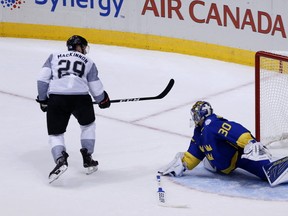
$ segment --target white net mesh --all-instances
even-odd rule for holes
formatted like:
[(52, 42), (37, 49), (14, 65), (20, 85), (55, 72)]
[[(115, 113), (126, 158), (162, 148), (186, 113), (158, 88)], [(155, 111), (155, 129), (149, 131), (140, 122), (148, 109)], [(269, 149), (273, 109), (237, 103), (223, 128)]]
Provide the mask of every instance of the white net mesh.
[[(268, 144), (275, 146), (288, 146), (288, 87), (288, 56), (286, 61), (283, 57), (277, 59), (269, 58), (269, 56), (260, 56), (260, 62), (259, 73), (260, 81), (259, 79), (260, 113), (260, 120), (259, 122), (261, 138), (261, 142), (267, 145)], [(279, 54), (287, 56), (288, 54), (287, 52), (272, 52)]]

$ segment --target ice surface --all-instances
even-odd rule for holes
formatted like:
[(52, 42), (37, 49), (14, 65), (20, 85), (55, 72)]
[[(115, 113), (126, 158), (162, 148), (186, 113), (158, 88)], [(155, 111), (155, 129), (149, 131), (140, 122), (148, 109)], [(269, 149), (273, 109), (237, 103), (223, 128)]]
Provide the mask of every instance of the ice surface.
[[(286, 201), (264, 201), (260, 199), (250, 199), (224, 195), (220, 193), (191, 189), (162, 177), (163, 185), (169, 202), (188, 204), (190, 208), (182, 209), (164, 208), (157, 205), (156, 194), (157, 189), (156, 170), (171, 161), (176, 153), (187, 150), (193, 130), (189, 128), (190, 106), (199, 99), (208, 100), (212, 105), (216, 113), (242, 123), (254, 133), (254, 68), (235, 64), (178, 54), (125, 48), (114, 46), (95, 45), (91, 44), (89, 56), (95, 60), (100, 76), (111, 99), (156, 95), (162, 91), (171, 78), (175, 78), (175, 85), (169, 94), (162, 100), (112, 104), (111, 109), (101, 110), (95, 106), (97, 117), (97, 138), (94, 158), (99, 161), (99, 170), (92, 175), (87, 176), (82, 166), (79, 139), (80, 129), (75, 119), (71, 119), (65, 138), (69, 156), (69, 168), (60, 179), (50, 185), (47, 176), (54, 166), (47, 139), (45, 116), (39, 109), (39, 105), (35, 102), (37, 73), (51, 52), (66, 49), (64, 41), (58, 41), (6, 38), (0, 38), (0, 69), (0, 117), (1, 121), (0, 136), (1, 141), (0, 162), (1, 171), (0, 190), (1, 215), (9, 216), (30, 215), (52, 216), (63, 215), (139, 216), (158, 215), (172, 216), (203, 215), (239, 216), (248, 215), (287, 215), (288, 206)], [(275, 154), (287, 154), (287, 149)], [(207, 187), (214, 179), (207, 180)], [(287, 193), (287, 188), (283, 188), (283, 193)], [(247, 189), (244, 183), (243, 189)]]

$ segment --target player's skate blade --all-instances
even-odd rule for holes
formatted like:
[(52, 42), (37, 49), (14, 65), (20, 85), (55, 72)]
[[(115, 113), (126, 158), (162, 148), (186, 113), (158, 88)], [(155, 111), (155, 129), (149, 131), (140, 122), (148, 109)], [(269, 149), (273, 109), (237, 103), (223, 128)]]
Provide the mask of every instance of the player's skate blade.
[(88, 169), (86, 169), (86, 174), (89, 175), (93, 173), (98, 170), (98, 161), (93, 160), (92, 156), (88, 152), (87, 148), (82, 148), (81, 150), (80, 148), (81, 155), (82, 153), (83, 161), (83, 167)]
[(49, 178), (48, 176), (49, 182), (50, 184), (56, 180), (67, 170), (68, 166), (67, 165), (63, 165), (61, 166), (56, 170), (52, 173), (50, 173)]
[(98, 170), (98, 166), (90, 166), (92, 167), (88, 167), (86, 171), (86, 175), (89, 175), (97, 171)]
[(62, 151), (62, 156), (60, 156), (57, 160), (55, 168), (50, 172), (48, 179), (49, 179), (49, 183), (51, 183), (56, 180), (67, 170), (68, 166), (67, 158), (70, 156), (64, 151)]

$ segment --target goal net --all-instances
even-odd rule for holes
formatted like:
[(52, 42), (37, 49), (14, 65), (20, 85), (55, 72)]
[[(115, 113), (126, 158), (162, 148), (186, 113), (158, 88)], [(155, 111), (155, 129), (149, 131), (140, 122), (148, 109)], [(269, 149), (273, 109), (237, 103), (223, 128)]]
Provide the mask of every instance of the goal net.
[(255, 116), (256, 124), (255, 133), (257, 140), (266, 145), (281, 146), (286, 142), (288, 148), (288, 53), (280, 52), (270, 52), (258, 51), (255, 56)]

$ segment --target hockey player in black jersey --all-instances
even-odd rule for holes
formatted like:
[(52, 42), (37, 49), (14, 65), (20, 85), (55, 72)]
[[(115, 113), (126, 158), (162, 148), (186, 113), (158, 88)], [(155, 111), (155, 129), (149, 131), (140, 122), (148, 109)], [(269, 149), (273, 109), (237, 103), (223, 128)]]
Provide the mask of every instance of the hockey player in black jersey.
[(288, 181), (288, 156), (273, 162), (272, 156), (266, 147), (255, 139), (251, 132), (240, 124), (215, 115), (211, 106), (207, 101), (198, 101), (193, 106), (191, 110), (192, 118), (195, 124), (194, 133), (187, 151), (177, 153), (173, 161), (159, 170), (159, 173), (163, 175), (182, 176), (185, 170), (191, 170), (203, 161), (204, 167), (213, 172), (217, 172), (225, 174), (229, 174), (237, 168), (241, 168), (257, 176), (261, 179), (268, 181), (272, 187)]
[(47, 126), (52, 155), (57, 166), (49, 173), (49, 182), (51, 183), (67, 170), (68, 166), (67, 160), (68, 156), (64, 140), (64, 136), (71, 114), (75, 117), (80, 125), (81, 133), (80, 139), (81, 147), (80, 151), (83, 159), (83, 165), (87, 170), (87, 175), (97, 170), (98, 166), (98, 162), (93, 159), (92, 155), (94, 151), (95, 139), (95, 115), (91, 95), (98, 104), (100, 108), (108, 108), (110, 105), (110, 100), (108, 95), (104, 88), (102, 83), (98, 76), (98, 71), (96, 65), (90, 58), (86, 56), (89, 47), (86, 39), (78, 35), (74, 35), (67, 40), (67, 44), (68, 51), (51, 54), (44, 64), (39, 74), (37, 81), (38, 96), (36, 100), (40, 105), (41, 110), (47, 113)]

